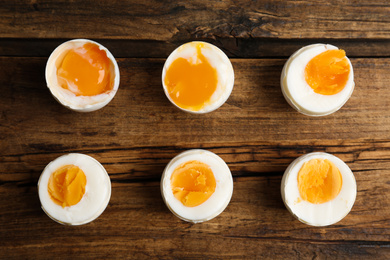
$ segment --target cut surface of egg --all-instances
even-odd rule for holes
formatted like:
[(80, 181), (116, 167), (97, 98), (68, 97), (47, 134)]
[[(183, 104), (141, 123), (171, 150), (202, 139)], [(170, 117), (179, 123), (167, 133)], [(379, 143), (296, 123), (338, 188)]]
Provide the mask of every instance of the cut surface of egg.
[(47, 85), (53, 95), (61, 104), (70, 109), (81, 112), (87, 112), (99, 109), (108, 104), (115, 95), (119, 86), (119, 69), (115, 59), (109, 51), (103, 46), (96, 42), (84, 39), (76, 39), (64, 43), (57, 47), (50, 56), (46, 65), (46, 79)]
[(67, 225), (78, 225), (85, 224), (94, 220), (104, 211), (110, 199), (111, 193), (111, 184), (110, 179), (105, 169), (98, 161), (91, 157), (83, 154), (71, 153), (60, 157), (49, 163), (43, 171), (38, 182), (38, 192), (42, 207), (45, 213), (56, 222)]
[(343, 219), (351, 210), (356, 198), (357, 191), (355, 178), (349, 167), (340, 159), (330, 154), (318, 152), (301, 156), (292, 162), (286, 170), (283, 176), (281, 184), (281, 190), (282, 198), (288, 210), (297, 218), (302, 222), (314, 226), (324, 226), (331, 225)]
[(306, 115), (315, 116), (322, 116), (330, 114), (340, 109), (346, 102), (352, 94), (354, 87), (354, 77), (352, 65), (350, 61), (347, 57), (344, 50), (339, 49), (333, 45), (325, 44), (314, 44), (302, 48), (292, 55), (285, 64), (281, 76), (281, 87), (284, 97), (291, 106), (298, 111)]
[(229, 59), (220, 49), (213, 45), (205, 42), (190, 42), (180, 46), (170, 54), (164, 65), (162, 75), (162, 82), (165, 94), (172, 103), (179, 108), (187, 112), (198, 113), (205, 113), (213, 111), (222, 105), (229, 97), (233, 88), (234, 82), (234, 73), (232, 65)]
[(218, 156), (210, 151), (198, 149), (194, 149), (181, 153), (171, 160), (164, 170), (161, 181), (161, 192), (165, 203), (172, 213), (183, 220), (190, 222), (197, 223), (203, 222), (211, 219), (219, 215), (227, 206), (230, 201), (233, 191), (233, 181), (231, 173), (225, 162)]

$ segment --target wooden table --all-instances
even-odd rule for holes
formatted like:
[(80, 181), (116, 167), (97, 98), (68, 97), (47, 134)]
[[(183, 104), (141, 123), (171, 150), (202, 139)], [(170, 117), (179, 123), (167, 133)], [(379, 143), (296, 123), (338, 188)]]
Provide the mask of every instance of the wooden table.
[[(24, 259), (29, 258), (112, 258), (235, 259), (240, 258), (255, 259), (390, 259), (390, 5), (389, 1), (347, 0), (287, 1), (283, 0), (241, 1), (70, 1), (21, 0), (0, 2), (0, 258)], [(288, 165), (298, 156), (314, 151), (327, 152), (336, 155), (347, 163), (356, 177), (358, 189), (356, 202), (350, 214), (337, 224), (321, 228), (301, 224), (286, 210), (280, 195), (281, 176)], [(51, 52), (62, 42), (76, 38), (93, 39), (105, 45), (117, 59), (121, 74), (120, 88), (112, 102), (102, 109), (91, 113), (79, 113), (68, 110), (57, 103), (47, 89), (44, 77), (45, 64)], [(303, 46), (317, 42), (333, 44), (345, 50), (354, 67), (356, 87), (352, 97), (338, 112), (325, 117), (315, 118), (302, 115), (291, 108), (283, 98), (279, 82), (282, 66), (293, 52)], [(37, 191), (37, 181), (44, 167), (53, 159), (70, 152), (89, 154), (100, 161), (109, 173), (112, 183), (112, 196), (106, 211), (92, 223), (75, 227), (59, 225), (47, 217), (41, 209)], [(234, 177), (234, 192), (231, 202), (223, 213), (214, 219), (201, 224), (190, 224), (175, 217), (164, 204), (160, 194), (160, 178), (165, 165), (177, 154), (190, 148), (203, 148), (216, 153), (226, 161)], [(193, 40), (203, 40), (219, 46), (230, 58), (235, 70), (235, 85), (231, 96), (221, 108), (209, 114), (195, 115), (183, 112), (174, 107), (165, 96), (161, 84), (161, 72), (165, 59), (178, 45)]]

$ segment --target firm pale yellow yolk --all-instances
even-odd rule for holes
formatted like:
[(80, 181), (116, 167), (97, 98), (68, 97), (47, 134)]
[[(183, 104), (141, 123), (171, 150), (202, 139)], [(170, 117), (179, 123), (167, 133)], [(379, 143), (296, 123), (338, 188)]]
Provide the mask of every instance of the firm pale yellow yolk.
[(48, 184), (48, 191), (52, 200), (57, 204), (63, 207), (73, 206), (79, 202), (82, 198), (84, 196), (86, 183), (86, 177), (83, 171), (78, 167), (74, 165), (66, 165), (56, 170), (50, 177)]
[(167, 70), (164, 82), (167, 88), (170, 97), (175, 104), (182, 108), (197, 111), (203, 108), (210, 100), (217, 87), (218, 78), (216, 69), (212, 67), (207, 58), (202, 54), (201, 49), (205, 47), (203, 43), (197, 43), (196, 47), (197, 49), (197, 56), (195, 62), (184, 58), (178, 58), (174, 60)]
[(194, 207), (200, 205), (206, 201), (214, 193), (216, 186), (216, 181), (214, 175), (212, 171), (208, 165), (199, 161), (189, 161), (178, 166), (173, 172), (171, 176), (171, 186), (174, 196), (185, 206), (190, 207)]
[(341, 189), (342, 185), (342, 177), (339, 170), (330, 160), (326, 159), (313, 159), (304, 163), (298, 174), (298, 186), (301, 198), (306, 201), (311, 203), (318, 204), (324, 203), (330, 201), (336, 197), (339, 193)]
[(331, 95), (336, 94), (343, 90), (347, 83), (350, 71), (350, 65), (348, 61), (344, 50), (328, 50), (312, 58), (305, 68), (305, 78), (307, 83), (316, 93), (326, 95)]
[(59, 85), (63, 88), (71, 91), (77, 96), (95, 96), (107, 92), (112, 89), (110, 67), (110, 61), (105, 51), (100, 49), (96, 44), (91, 43), (87, 43), (82, 46), (71, 50), (66, 54), (61, 64), (57, 69), (57, 77)]

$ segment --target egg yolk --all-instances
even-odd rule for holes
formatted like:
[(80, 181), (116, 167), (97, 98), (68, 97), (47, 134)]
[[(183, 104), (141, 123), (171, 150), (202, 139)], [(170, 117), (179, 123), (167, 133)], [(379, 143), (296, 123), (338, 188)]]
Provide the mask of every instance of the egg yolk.
[(212, 171), (208, 165), (199, 161), (189, 161), (178, 166), (173, 172), (171, 176), (171, 186), (174, 196), (185, 206), (190, 207), (194, 207), (200, 205), (206, 201), (214, 192), (216, 187), (216, 181), (214, 175)]
[(313, 159), (304, 163), (298, 174), (298, 186), (301, 198), (304, 200), (314, 204), (319, 204), (327, 202), (333, 200), (339, 193), (341, 189), (342, 185), (342, 177), (339, 170), (332, 162), (327, 159)]
[(175, 104), (182, 108), (197, 111), (203, 108), (210, 100), (217, 87), (218, 78), (216, 69), (212, 67), (207, 58), (202, 54), (201, 49), (205, 47), (203, 43), (197, 43), (196, 47), (197, 53), (196, 59), (192, 59), (178, 58), (174, 60), (167, 70), (164, 82), (167, 88), (170, 97)]
[(333, 95), (338, 93), (344, 89), (348, 80), (350, 71), (350, 65), (348, 61), (344, 50), (328, 50), (316, 56), (312, 59), (308, 63), (305, 68), (305, 78), (307, 83), (314, 91), (316, 93), (324, 95)]
[(86, 181), (86, 177), (83, 171), (78, 167), (74, 165), (67, 165), (58, 169), (52, 173), (49, 179), (48, 186), (48, 191), (51, 198), (55, 203), (63, 207), (67, 207), (72, 206), (78, 203), (84, 195), (85, 191)]
[(95, 96), (106, 92), (112, 89), (110, 67), (110, 61), (105, 51), (104, 50), (100, 50), (98, 45), (91, 43), (87, 43), (82, 46), (71, 50), (66, 54), (61, 64), (57, 69), (57, 77), (59, 85), (63, 88), (71, 91), (77, 96)]

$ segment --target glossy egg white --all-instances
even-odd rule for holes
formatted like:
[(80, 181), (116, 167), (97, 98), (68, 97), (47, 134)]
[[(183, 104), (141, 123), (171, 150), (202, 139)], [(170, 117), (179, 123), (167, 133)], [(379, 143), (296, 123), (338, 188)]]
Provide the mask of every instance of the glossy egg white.
[[(163, 199), (165, 203), (171, 212), (182, 220), (194, 223), (198, 223), (210, 220), (222, 213), (229, 203), (233, 192), (233, 179), (230, 170), (225, 162), (217, 155), (209, 151), (200, 149), (195, 149), (193, 150), (189, 150), (178, 155), (169, 162), (162, 175), (161, 182), (161, 191)], [(209, 165), (216, 179), (216, 187), (215, 191), (210, 198), (200, 205), (193, 207), (184, 206), (173, 194), (171, 186), (171, 176), (174, 170), (180, 165), (186, 162), (194, 160), (199, 161)]]
[[(291, 163), (286, 170), (283, 176), (281, 184), (281, 193), (284, 204), (294, 217), (306, 224), (314, 226), (326, 226), (334, 224), (343, 219), (351, 210), (356, 199), (357, 189), (355, 177), (350, 169), (342, 160), (335, 156), (327, 153), (317, 152), (304, 155), (298, 158)], [(334, 163), (339, 170), (342, 176), (342, 186), (340, 192), (337, 197), (330, 201), (320, 204), (314, 204), (304, 200), (301, 198), (298, 187), (298, 173), (305, 162), (317, 158), (327, 159)]]
[[(38, 192), (42, 208), (47, 215), (56, 222), (66, 225), (80, 225), (88, 223), (100, 216), (108, 205), (111, 195), (111, 184), (109, 176), (103, 166), (95, 159), (87, 155), (76, 153), (73, 153), (61, 156), (51, 162), (46, 166), (41, 175), (38, 182)], [(74, 165), (79, 167), (84, 172), (86, 179), (85, 193), (81, 200), (75, 205), (63, 208), (52, 200), (48, 191), (48, 184), (51, 174), (65, 165)]]
[(324, 116), (335, 112), (343, 106), (351, 96), (354, 89), (354, 76), (352, 64), (348, 58), (347, 59), (350, 65), (350, 72), (348, 80), (344, 89), (339, 93), (332, 95), (324, 95), (316, 93), (314, 91), (308, 84), (305, 79), (305, 69), (308, 62), (316, 56), (328, 50), (339, 49), (335, 46), (327, 44), (313, 44), (302, 48), (297, 51), (288, 59), (283, 68), (281, 76), (281, 86), (282, 92), (287, 102), (300, 113), (311, 116)]
[[(224, 52), (214, 45), (206, 42), (193, 41), (195, 42), (189, 42), (182, 45), (175, 49), (168, 57), (164, 65), (162, 73), (162, 84), (165, 93), (170, 102), (183, 111), (198, 114), (207, 113), (215, 110), (224, 104), (229, 97), (233, 89), (234, 83), (234, 72), (233, 67), (229, 59)], [(170, 96), (167, 87), (164, 82), (166, 72), (172, 63), (174, 61), (179, 58), (184, 58), (195, 64), (197, 60), (197, 51), (196, 46), (200, 43), (204, 44), (204, 48), (201, 49), (202, 54), (207, 58), (212, 67), (216, 69), (218, 77), (217, 87), (209, 102), (203, 106), (200, 110), (196, 111), (190, 109), (182, 108), (175, 103)]]
[[(120, 75), (118, 65), (114, 57), (106, 47), (96, 42), (85, 39), (75, 39), (63, 43), (54, 50), (47, 61), (45, 73), (46, 84), (54, 98), (61, 104), (67, 108), (79, 112), (89, 112), (97, 110), (108, 104), (114, 97), (119, 87)], [(65, 56), (69, 50), (83, 46), (84, 44), (89, 42), (99, 46), (99, 50), (104, 50), (111, 62), (110, 66), (111, 74), (111, 82), (113, 85), (113, 89), (107, 93), (94, 96), (77, 96), (72, 92), (61, 87), (58, 82), (57, 75), (57, 70)]]

